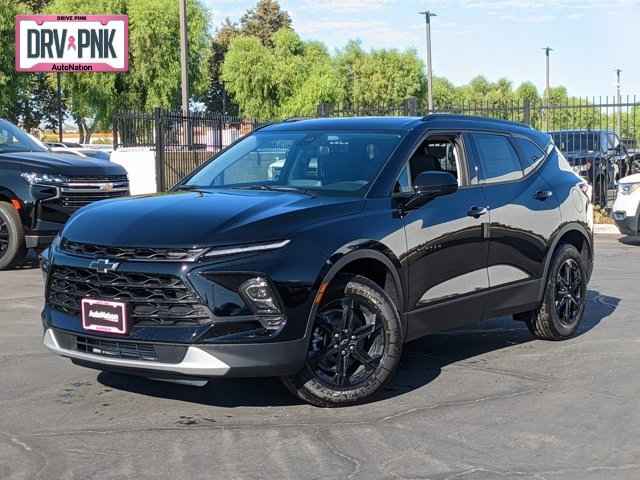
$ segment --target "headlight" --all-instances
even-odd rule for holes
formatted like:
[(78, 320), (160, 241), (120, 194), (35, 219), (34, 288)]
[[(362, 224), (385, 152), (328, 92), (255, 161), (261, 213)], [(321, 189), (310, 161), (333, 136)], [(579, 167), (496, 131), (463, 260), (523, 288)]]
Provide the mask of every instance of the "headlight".
[(68, 178), (60, 175), (39, 173), (33, 172), (25, 172), (21, 173), (21, 177), (26, 180), (30, 184), (52, 184), (54, 185), (68, 182)]
[(619, 193), (623, 195), (630, 195), (637, 191), (640, 187), (640, 183), (621, 183), (623, 184), (619, 184)]
[(283, 247), (290, 243), (290, 240), (284, 240), (282, 241), (249, 245), (245, 246), (231, 247), (213, 248), (203, 255), (208, 258), (215, 257), (256, 252), (272, 250), (278, 249)]

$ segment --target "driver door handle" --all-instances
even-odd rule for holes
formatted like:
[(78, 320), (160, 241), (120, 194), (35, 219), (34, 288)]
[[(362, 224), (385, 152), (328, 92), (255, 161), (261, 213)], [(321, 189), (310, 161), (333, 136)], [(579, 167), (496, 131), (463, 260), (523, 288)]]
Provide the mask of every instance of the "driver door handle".
[(482, 207), (474, 206), (469, 209), (469, 210), (467, 214), (469, 216), (476, 218), (476, 219), (488, 213), (490, 208), (486, 207)]

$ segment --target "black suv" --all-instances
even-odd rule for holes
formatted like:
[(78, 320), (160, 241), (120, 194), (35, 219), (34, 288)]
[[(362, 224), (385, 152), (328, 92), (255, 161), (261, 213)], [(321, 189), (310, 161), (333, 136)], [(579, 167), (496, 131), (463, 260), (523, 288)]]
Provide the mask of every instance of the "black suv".
[(594, 199), (597, 204), (606, 206), (608, 190), (615, 189), (618, 180), (630, 174), (632, 170), (631, 156), (615, 132), (604, 130), (563, 130), (550, 132), (555, 143), (565, 156), (576, 172), (587, 180), (593, 185)]
[(338, 406), (362, 401), (381, 389), (398, 367), (404, 343), (424, 335), (501, 315), (512, 315), (525, 322), (536, 337), (557, 340), (573, 336), (583, 315), (593, 255), (588, 186), (575, 174), (547, 135), (519, 124), (451, 115), (434, 115), (423, 118), (353, 118), (292, 121), (267, 126), (240, 140), (187, 177), (168, 194), (100, 202), (77, 213), (45, 254), (46, 302), (42, 316), (45, 346), (83, 366), (161, 379), (200, 382), (219, 376), (280, 376), (292, 393), (317, 406)]
[(42, 249), (49, 245), (71, 214), (81, 207), (95, 201), (129, 195), (129, 187), (126, 172), (122, 167), (112, 163), (69, 155), (52, 153), (42, 144), (7, 121), (0, 119), (0, 270), (21, 262), (28, 248)]

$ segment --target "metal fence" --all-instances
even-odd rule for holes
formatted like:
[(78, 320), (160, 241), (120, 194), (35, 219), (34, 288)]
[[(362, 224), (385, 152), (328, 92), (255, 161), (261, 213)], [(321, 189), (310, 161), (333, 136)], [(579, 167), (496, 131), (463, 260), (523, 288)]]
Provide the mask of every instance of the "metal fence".
[[(439, 104), (434, 111), (497, 118), (524, 123), (543, 131), (554, 132), (554, 139), (574, 166), (593, 186), (595, 202), (606, 208), (611, 208), (615, 200), (618, 178), (640, 170), (640, 99), (628, 96), (623, 99), (608, 97), (572, 98), (559, 102), (540, 100), (533, 101), (465, 102), (456, 105)], [(263, 124), (255, 120), (210, 113), (183, 113), (156, 109), (153, 113), (135, 112), (118, 112), (113, 119), (114, 148), (135, 147), (146, 147), (155, 150), (157, 183), (158, 191), (165, 191), (213, 155)], [(318, 108), (318, 117), (353, 116), (421, 116), (427, 113), (416, 98), (410, 98), (399, 104), (339, 107), (322, 103)], [(607, 141), (595, 140), (597, 136)]]
[(206, 113), (192, 113), (186, 114), (158, 109), (152, 113), (136, 112), (118, 112), (113, 119), (113, 135), (114, 149), (122, 148), (141, 147), (151, 148), (155, 151), (156, 169), (156, 182), (158, 191), (166, 191), (209, 158), (259, 126), (259, 122), (236, 117)]

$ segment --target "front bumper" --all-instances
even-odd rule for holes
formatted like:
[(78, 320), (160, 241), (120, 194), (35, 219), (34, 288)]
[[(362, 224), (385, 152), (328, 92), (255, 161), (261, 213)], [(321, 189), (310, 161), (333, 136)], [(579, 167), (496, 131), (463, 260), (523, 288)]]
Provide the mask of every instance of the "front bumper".
[(25, 244), (26, 248), (30, 248), (43, 249), (49, 246), (53, 241), (56, 235), (40, 235), (33, 234), (31, 235), (25, 235)]
[(640, 234), (639, 229), (640, 220), (638, 215), (634, 216), (629, 216), (615, 215), (615, 214), (619, 212), (614, 212), (614, 221), (622, 234), (632, 236), (637, 236)]
[[(96, 348), (91, 351), (81, 351), (68, 341), (76, 334), (47, 327), (44, 334), (43, 343), (51, 352), (70, 359), (75, 363), (88, 367), (108, 371), (113, 371), (153, 378), (160, 378), (194, 380), (221, 377), (257, 377), (289, 375), (298, 372), (304, 365), (308, 342), (304, 339), (286, 342), (263, 344), (223, 344), (214, 345), (194, 344), (186, 346), (183, 356), (175, 363), (127, 358), (119, 358), (106, 353), (104, 349)], [(124, 346), (135, 344), (124, 340), (119, 341)]]

